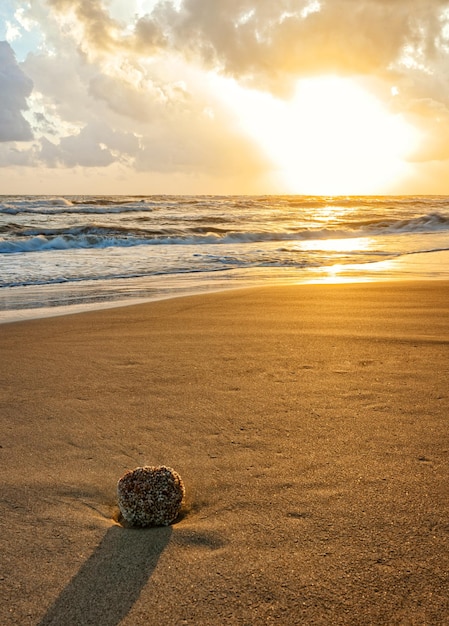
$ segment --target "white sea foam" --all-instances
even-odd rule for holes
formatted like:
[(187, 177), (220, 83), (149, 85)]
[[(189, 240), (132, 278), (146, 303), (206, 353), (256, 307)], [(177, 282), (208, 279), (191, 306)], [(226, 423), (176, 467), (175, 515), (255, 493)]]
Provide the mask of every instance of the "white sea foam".
[(114, 228), (84, 225), (66, 229), (55, 229), (41, 228), (41, 233), (36, 229), (19, 229), (19, 237), (12, 228), (12, 234), (0, 239), (0, 254), (43, 251), (115, 247), (128, 247), (142, 245), (192, 245), (199, 246), (216, 244), (220, 245), (291, 241), (357, 238), (362, 236), (393, 235), (412, 233), (435, 233), (449, 231), (449, 217), (435, 213), (404, 220), (385, 219), (366, 222), (352, 222), (341, 229), (341, 223), (328, 228), (318, 228), (314, 226), (291, 231), (274, 230), (268, 224), (265, 231), (231, 230), (209, 226), (192, 228), (186, 225), (184, 234), (179, 227), (160, 229), (159, 232), (134, 226)]

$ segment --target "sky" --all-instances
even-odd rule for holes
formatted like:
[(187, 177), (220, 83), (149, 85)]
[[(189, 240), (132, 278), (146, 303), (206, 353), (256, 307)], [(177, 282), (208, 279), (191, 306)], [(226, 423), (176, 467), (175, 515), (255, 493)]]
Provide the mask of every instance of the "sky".
[(0, 194), (263, 194), (282, 193), (315, 194), (449, 194), (449, 0), (3, 0), (0, 7)]

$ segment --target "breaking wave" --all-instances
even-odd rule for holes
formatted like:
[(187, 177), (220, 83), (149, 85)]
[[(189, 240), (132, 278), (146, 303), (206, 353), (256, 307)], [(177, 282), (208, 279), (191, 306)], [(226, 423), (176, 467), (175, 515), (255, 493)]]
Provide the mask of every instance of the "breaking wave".
[(438, 213), (431, 213), (426, 215), (404, 220), (392, 219), (368, 220), (336, 225), (324, 228), (315, 227), (275, 231), (269, 228), (265, 230), (249, 231), (230, 230), (223, 226), (210, 225), (158, 228), (141, 228), (121, 226), (108, 226), (93, 224), (86, 224), (70, 228), (37, 229), (11, 224), (1, 227), (0, 252), (4, 254), (42, 251), (118, 247), (129, 247), (143, 245), (188, 245), (241, 244), (294, 241), (336, 239), (395, 234), (420, 233), (434, 233), (449, 230), (449, 218)]

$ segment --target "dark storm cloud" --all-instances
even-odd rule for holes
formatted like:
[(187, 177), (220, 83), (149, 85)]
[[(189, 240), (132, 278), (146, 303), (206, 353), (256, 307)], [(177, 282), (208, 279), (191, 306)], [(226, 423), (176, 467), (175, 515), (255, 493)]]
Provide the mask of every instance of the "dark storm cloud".
[(32, 81), (26, 76), (17, 63), (13, 50), (7, 42), (4, 41), (0, 43), (0, 142), (17, 141), (26, 141), (32, 139), (32, 134), (30, 126), (28, 122), (23, 116), (22, 112), (28, 109), (26, 98), (31, 94), (33, 87)]

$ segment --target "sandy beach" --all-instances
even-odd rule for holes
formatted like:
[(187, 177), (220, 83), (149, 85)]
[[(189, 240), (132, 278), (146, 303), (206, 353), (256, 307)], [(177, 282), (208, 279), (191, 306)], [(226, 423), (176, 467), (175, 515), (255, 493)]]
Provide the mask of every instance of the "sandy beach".
[[(238, 290), (59, 317), (6, 324), (0, 326), (2, 503), (0, 624), (5, 625), (106, 626), (251, 625), (274, 624), (449, 625), (449, 281), (389, 283), (287, 286)], [(171, 527), (141, 530), (124, 528), (117, 523), (116, 483), (126, 470), (159, 463), (174, 467), (184, 479), (187, 496), (181, 519)]]

